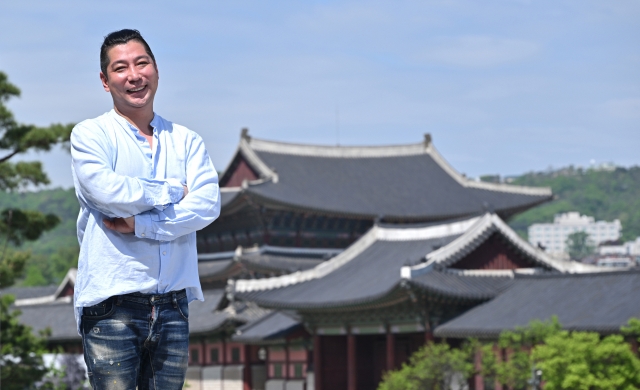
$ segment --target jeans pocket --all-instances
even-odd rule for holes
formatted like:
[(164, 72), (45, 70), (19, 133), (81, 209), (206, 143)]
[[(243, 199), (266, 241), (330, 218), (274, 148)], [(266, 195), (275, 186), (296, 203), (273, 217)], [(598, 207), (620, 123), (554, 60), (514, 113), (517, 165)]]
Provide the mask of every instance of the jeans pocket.
[(91, 319), (95, 320), (107, 318), (111, 316), (115, 310), (116, 306), (113, 298), (108, 298), (108, 299), (99, 303), (95, 305), (83, 308), (83, 319)]
[(188, 322), (189, 314), (188, 298), (184, 297), (182, 298), (177, 300), (177, 309), (178, 311), (184, 319)]

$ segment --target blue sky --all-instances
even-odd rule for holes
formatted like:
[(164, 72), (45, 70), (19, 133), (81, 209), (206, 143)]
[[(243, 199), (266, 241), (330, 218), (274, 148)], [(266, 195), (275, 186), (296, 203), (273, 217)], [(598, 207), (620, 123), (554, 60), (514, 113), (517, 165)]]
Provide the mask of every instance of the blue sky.
[[(398, 1), (230, 1), (134, 1), (89, 2), (85, 1), (17, 1), (0, 5), (0, 67), (22, 90), (22, 97), (8, 103), (19, 121), (44, 125), (53, 122), (76, 122), (99, 115), (112, 107), (109, 95), (102, 90), (98, 77), (98, 54), (103, 35), (121, 28), (139, 28), (152, 47), (160, 69), (160, 87), (156, 100), (156, 113), (201, 133), (218, 170), (223, 170), (236, 148), (241, 128), (247, 126), (254, 137), (292, 142), (351, 145), (372, 145), (421, 142), (424, 132), (430, 132), (438, 149), (455, 168), (470, 176), (494, 173), (509, 175), (561, 166), (608, 162), (625, 166), (640, 165), (640, 1), (526, 1), (506, 0), (468, 1)], [(24, 157), (42, 159), (54, 185), (71, 186), (69, 155), (62, 151)]]

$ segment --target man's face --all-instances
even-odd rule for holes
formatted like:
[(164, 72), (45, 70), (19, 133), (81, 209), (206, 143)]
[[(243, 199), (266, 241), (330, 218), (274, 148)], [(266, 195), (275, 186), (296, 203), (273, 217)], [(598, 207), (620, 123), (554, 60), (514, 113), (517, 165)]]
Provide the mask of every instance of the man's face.
[(100, 72), (100, 76), (105, 91), (110, 92), (116, 107), (121, 110), (141, 108), (152, 105), (158, 85), (159, 76), (156, 65), (152, 59), (146, 52), (144, 46), (138, 41), (132, 40), (124, 44), (114, 46), (107, 51), (110, 62), (107, 68), (107, 76)]

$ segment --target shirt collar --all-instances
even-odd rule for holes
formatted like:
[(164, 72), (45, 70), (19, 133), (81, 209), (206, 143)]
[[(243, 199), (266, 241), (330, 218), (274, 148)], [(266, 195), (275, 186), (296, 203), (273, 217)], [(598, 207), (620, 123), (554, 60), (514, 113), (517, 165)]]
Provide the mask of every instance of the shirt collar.
[[(113, 108), (110, 112), (111, 116), (123, 126), (127, 128), (136, 133), (138, 132), (138, 129), (115, 111)], [(154, 116), (150, 124), (154, 128), (154, 132), (160, 130), (161, 119), (159, 115), (154, 112)]]

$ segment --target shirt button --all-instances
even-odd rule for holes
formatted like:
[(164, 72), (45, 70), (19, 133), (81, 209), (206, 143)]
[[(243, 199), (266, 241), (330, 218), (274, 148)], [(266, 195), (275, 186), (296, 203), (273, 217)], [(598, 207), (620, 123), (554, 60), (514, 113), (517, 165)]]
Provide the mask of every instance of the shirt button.
[(166, 251), (163, 251), (162, 254), (165, 255), (166, 255)]
[(145, 234), (143, 233), (141, 233), (141, 236), (145, 237)]

